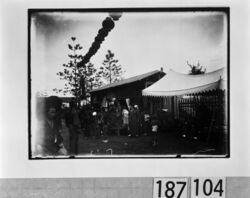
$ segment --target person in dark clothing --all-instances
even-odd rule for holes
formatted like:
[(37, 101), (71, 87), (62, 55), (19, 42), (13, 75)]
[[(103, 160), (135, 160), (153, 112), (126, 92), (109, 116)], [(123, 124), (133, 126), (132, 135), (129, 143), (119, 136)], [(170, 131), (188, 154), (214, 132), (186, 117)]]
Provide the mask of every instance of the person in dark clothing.
[(211, 122), (212, 114), (208, 107), (207, 106), (204, 102), (201, 102), (201, 103), (197, 105), (196, 110), (196, 118), (195, 122), (197, 123), (196, 126), (196, 130), (199, 135), (201, 139), (206, 139), (208, 134), (208, 129)]
[(97, 115), (98, 128), (99, 132), (97, 132), (105, 138), (107, 137), (107, 112), (106, 108), (102, 107), (101, 109), (102, 110), (98, 112)]
[(142, 125), (143, 135), (147, 136), (146, 135), (150, 134), (150, 127), (151, 129), (150, 122), (150, 116), (148, 112), (146, 111), (142, 113), (142, 119), (141, 117), (142, 123)]
[(139, 135), (140, 118), (140, 114), (138, 110), (135, 107), (134, 109), (131, 105), (130, 109), (129, 120), (129, 125), (131, 136), (134, 137)]
[(35, 155), (50, 156), (54, 156), (62, 154), (66, 154), (66, 149), (65, 152), (59, 152), (63, 150), (60, 149), (65, 149), (63, 145), (63, 140), (60, 134), (60, 120), (57, 115), (57, 109), (53, 106), (51, 106), (47, 108), (45, 117), (41, 120), (40, 121), (38, 125), (39, 127), (36, 139), (36, 142)]
[(88, 122), (87, 108), (88, 107), (84, 106), (80, 109), (79, 114), (79, 116), (81, 124), (81, 128), (83, 129), (84, 136), (89, 136), (87, 129), (88, 127), (87, 128)]
[(102, 126), (103, 134), (104, 138), (107, 138), (108, 132), (108, 108), (105, 107), (102, 111), (103, 117), (103, 128)]
[(98, 115), (97, 111), (93, 110), (92, 111), (90, 117), (89, 123), (90, 127), (90, 131), (91, 137), (95, 138), (99, 138), (100, 136), (99, 129), (98, 120), (97, 113)]
[(122, 127), (122, 110), (120, 105), (117, 105), (115, 108), (115, 126), (114, 130), (115, 128), (115, 133), (119, 136), (120, 136), (120, 132)]
[(153, 146), (157, 146), (158, 144), (158, 136), (159, 124), (159, 120), (157, 114), (154, 114), (152, 117), (151, 121), (152, 133)]
[(77, 155), (78, 153), (78, 138), (79, 140), (78, 134), (81, 127), (81, 122), (79, 116), (79, 112), (76, 107), (75, 103), (72, 100), (70, 103), (70, 107), (69, 111), (66, 116), (66, 124), (69, 129), (70, 142), (69, 143), (69, 149), (70, 155)]

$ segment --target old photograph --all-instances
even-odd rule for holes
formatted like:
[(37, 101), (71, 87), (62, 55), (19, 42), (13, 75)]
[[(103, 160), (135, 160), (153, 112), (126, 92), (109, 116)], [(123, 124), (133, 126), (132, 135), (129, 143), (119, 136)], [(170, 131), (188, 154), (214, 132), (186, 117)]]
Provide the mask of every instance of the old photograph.
[(29, 159), (84, 158), (206, 158), (214, 157), (225, 158), (230, 157), (229, 96), (229, 8), (169, 8), (153, 9), (153, 8), (125, 9), (28, 9), (28, 66), (29, 76), (28, 80), (29, 90)]

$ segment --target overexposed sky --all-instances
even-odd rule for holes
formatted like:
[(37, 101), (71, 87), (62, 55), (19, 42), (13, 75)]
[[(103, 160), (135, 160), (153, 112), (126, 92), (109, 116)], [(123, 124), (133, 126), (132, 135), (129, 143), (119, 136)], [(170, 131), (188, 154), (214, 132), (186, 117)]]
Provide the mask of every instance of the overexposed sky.
[[(189, 69), (186, 63), (196, 64), (198, 61), (206, 68), (208, 72), (227, 66), (227, 23), (226, 15), (222, 12), (123, 12), (122, 18), (115, 22), (115, 27), (108, 35), (98, 51), (90, 60), (97, 68), (101, 66), (108, 49), (115, 53), (115, 57), (117, 58), (125, 71), (124, 77), (126, 78), (152, 71), (162, 67), (166, 73), (170, 68), (178, 72), (187, 73)], [(62, 64), (69, 61), (67, 55), (69, 52), (67, 45), (70, 41), (70, 37), (74, 36), (83, 47), (81, 55), (85, 55), (102, 25), (102, 21), (108, 16), (109, 12), (97, 12), (93, 13), (79, 12), (43, 12), (34, 14), (31, 21), (31, 67), (32, 91), (45, 90), (50, 94), (53, 88), (63, 88), (64, 82), (55, 74), (63, 69)]]

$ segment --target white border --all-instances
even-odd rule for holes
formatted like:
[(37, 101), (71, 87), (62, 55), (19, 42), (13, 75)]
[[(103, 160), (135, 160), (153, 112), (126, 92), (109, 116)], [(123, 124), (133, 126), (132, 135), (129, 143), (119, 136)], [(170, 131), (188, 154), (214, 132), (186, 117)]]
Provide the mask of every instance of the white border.
[[(250, 176), (250, 153), (249, 144), (250, 138), (249, 115), (250, 111), (249, 98), (249, 81), (250, 67), (249, 50), (250, 33), (249, 8), (250, 4), (247, 0), (237, 1), (217, 1), (213, 0), (181, 1), (120, 1), (106, 1), (44, 0), (3, 0), (0, 4), (0, 76), (0, 95), (0, 178), (17, 178), (86, 177), (157, 177), (214, 176)], [(204, 6), (209, 7), (230, 6), (230, 12), (231, 39), (230, 62), (230, 88), (231, 92), (230, 97), (231, 120), (230, 127), (231, 150), (229, 159), (135, 159), (80, 159), (32, 160), (28, 160), (28, 130), (27, 81), (27, 36), (28, 8), (87, 8), (136, 7), (202, 7)]]

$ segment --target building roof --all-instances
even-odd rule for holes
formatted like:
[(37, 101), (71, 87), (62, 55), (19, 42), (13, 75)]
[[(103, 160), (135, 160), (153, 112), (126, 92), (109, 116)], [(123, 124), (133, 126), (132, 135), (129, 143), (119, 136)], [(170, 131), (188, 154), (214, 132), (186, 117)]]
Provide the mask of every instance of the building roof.
[(167, 73), (167, 75), (162, 78), (158, 81), (152, 85), (148, 87), (142, 91), (142, 95), (147, 96), (174, 96), (190, 94), (196, 93), (203, 92), (216, 89), (226, 89), (226, 68), (222, 68), (215, 71), (208, 73), (197, 75), (182, 74), (171, 70)]
[(124, 79), (120, 81), (106, 85), (102, 87), (95, 89), (89, 92), (95, 92), (104, 90), (120, 86), (142, 80), (146, 78), (156, 74), (158, 73), (162, 73), (166, 74), (163, 71), (155, 70), (153, 71), (139, 75), (135, 76), (130, 78)]

